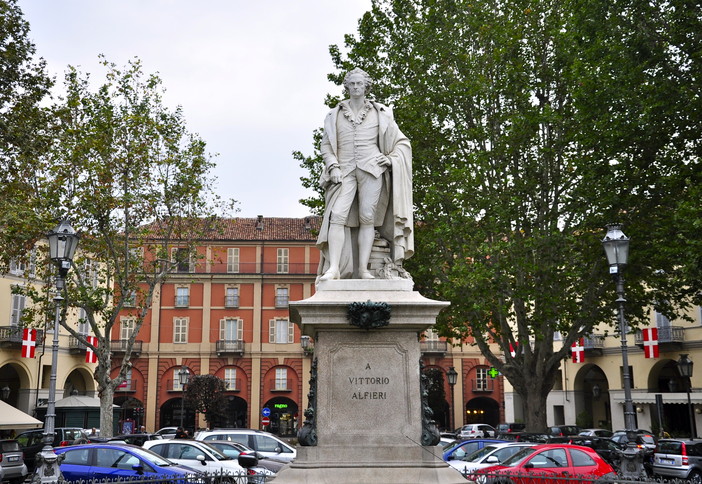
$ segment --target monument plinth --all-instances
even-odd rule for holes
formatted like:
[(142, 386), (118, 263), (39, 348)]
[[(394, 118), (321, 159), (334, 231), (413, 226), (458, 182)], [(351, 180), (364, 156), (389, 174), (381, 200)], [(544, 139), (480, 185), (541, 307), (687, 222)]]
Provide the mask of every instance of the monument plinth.
[[(315, 295), (305, 300), (290, 303), (291, 320), (301, 327), (302, 333), (314, 338), (315, 378), (312, 390), (313, 422), (316, 446), (299, 446), (297, 460), (274, 480), (278, 483), (358, 483), (373, 482), (394, 483), (453, 483), (466, 482), (464, 478), (441, 460), (441, 446), (422, 446), (423, 414), (420, 375), (420, 354), (418, 334), (433, 325), (440, 310), (449, 303), (427, 299), (412, 289), (412, 281), (405, 279), (386, 280), (380, 279), (363, 280), (341, 279), (321, 281)], [(350, 307), (358, 309), (355, 322), (350, 321)], [(384, 323), (382, 316), (390, 316)]]

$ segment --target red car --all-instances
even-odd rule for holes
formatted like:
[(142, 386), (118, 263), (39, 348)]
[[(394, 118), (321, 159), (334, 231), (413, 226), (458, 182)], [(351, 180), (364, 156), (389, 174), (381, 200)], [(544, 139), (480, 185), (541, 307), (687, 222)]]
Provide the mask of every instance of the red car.
[(477, 470), (474, 474), (467, 476), (469, 480), (473, 480), (480, 484), (488, 484), (492, 483), (503, 484), (536, 484), (548, 481), (551, 484), (559, 482), (559, 477), (563, 477), (563, 483), (579, 478), (594, 479), (605, 476), (612, 477), (616, 475), (614, 469), (593, 450), (587, 447), (567, 444), (542, 444), (532, 447), (526, 447), (515, 454), (501, 464)]

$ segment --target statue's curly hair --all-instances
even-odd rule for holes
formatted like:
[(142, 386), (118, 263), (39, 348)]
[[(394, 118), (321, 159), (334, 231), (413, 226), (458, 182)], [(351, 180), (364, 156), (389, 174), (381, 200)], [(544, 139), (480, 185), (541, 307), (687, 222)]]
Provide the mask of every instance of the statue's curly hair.
[(363, 70), (357, 67), (345, 74), (343, 82), (344, 90), (344, 95), (348, 95), (349, 92), (347, 86), (350, 77), (354, 74), (358, 74), (362, 75), (364, 80), (365, 90), (366, 96), (370, 92), (373, 82), (372, 78)]

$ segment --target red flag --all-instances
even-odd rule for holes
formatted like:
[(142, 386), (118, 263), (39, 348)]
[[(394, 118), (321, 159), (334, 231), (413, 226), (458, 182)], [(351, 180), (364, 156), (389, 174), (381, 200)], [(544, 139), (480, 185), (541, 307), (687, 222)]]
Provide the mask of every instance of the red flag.
[(658, 335), (657, 328), (647, 328), (643, 330), (644, 349), (645, 358), (658, 358), (659, 354)]
[(573, 343), (571, 348), (572, 354), (572, 363), (583, 363), (585, 354), (584, 353), (584, 338), (580, 338), (575, 342)]
[[(86, 354), (85, 363), (97, 363), (98, 359), (96, 354), (90, 346), (86, 346)], [(98, 340), (97, 342), (97, 337), (93, 336), (87, 336), (87, 342), (97, 347)]]
[(35, 329), (23, 328), (22, 353), (21, 357), (26, 358), (35, 358), (36, 338), (37, 331)]
[(516, 341), (514, 344), (514, 346), (511, 342), (509, 345), (509, 350), (510, 354), (513, 358), (515, 357), (517, 352), (518, 344)]

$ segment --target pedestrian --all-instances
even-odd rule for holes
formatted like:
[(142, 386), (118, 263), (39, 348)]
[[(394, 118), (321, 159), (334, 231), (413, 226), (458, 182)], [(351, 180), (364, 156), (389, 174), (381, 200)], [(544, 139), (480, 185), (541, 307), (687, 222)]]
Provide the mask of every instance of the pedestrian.
[(176, 439), (187, 439), (188, 437), (187, 433), (184, 429), (184, 428), (179, 426), (176, 431), (175, 438)]

